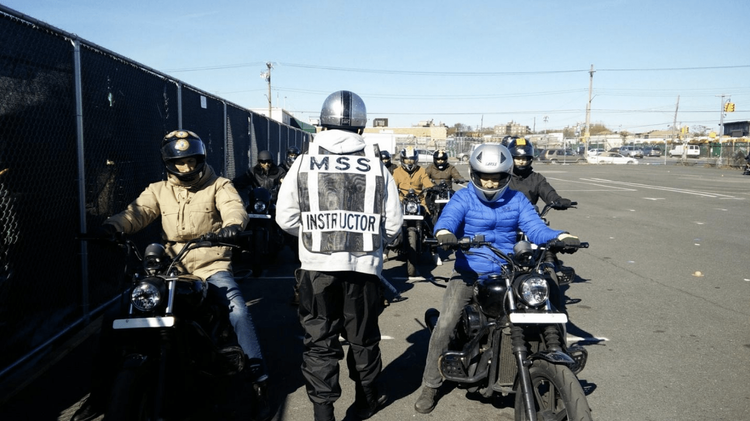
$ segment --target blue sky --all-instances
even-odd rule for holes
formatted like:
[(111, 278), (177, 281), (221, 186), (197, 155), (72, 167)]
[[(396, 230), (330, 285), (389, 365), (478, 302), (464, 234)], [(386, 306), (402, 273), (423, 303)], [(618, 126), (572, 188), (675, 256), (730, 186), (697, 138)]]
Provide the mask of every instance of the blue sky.
[(492, 1), (326, 0), (319, 1), (135, 0), (117, 2), (96, 0), (0, 0), (4, 5), (247, 108), (267, 108), (267, 82), (259, 74), (272, 62), (272, 104), (285, 108), (304, 121), (317, 116), (324, 98), (340, 88), (357, 92), (366, 102), (369, 118), (388, 118), (391, 126), (410, 126), (424, 120), (487, 127), (514, 121), (539, 130), (561, 128), (585, 123), (590, 67), (594, 66), (591, 123), (604, 124), (611, 129), (638, 132), (666, 129), (673, 121), (679, 95), (678, 126), (718, 128), (722, 96), (736, 104), (736, 112), (726, 114), (724, 121), (750, 120), (750, 35), (744, 23), (750, 15), (750, 2), (743, 0), (704, 0)]

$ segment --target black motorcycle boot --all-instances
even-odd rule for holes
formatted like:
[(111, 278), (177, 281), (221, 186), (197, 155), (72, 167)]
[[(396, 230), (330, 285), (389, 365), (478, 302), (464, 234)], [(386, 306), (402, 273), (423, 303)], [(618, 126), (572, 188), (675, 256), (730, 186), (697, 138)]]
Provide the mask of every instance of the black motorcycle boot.
[(438, 389), (424, 386), (420, 396), (415, 404), (415, 410), (420, 413), (425, 414), (432, 412), (436, 405)]
[(367, 387), (357, 384), (355, 388), (356, 393), (355, 398), (355, 414), (360, 420), (365, 420), (371, 417), (381, 409), (386, 403), (388, 399), (387, 395), (384, 393), (379, 393), (377, 386), (367, 386)]
[(90, 421), (100, 416), (104, 413), (104, 405), (97, 400), (96, 398), (89, 395), (79, 408), (74, 414), (70, 421)]
[(252, 412), (254, 421), (267, 421), (271, 419), (273, 415), (273, 413), (268, 395), (268, 380), (253, 383), (253, 405)]
[(252, 404), (251, 414), (254, 421), (268, 421), (273, 415), (268, 394), (268, 376), (266, 373), (264, 362), (258, 358), (247, 359), (246, 378), (251, 384), (252, 390), (251, 400)]
[(313, 403), (314, 417), (314, 421), (335, 421), (334, 409), (333, 404), (329, 403), (322, 403), (324, 404), (317, 403)]

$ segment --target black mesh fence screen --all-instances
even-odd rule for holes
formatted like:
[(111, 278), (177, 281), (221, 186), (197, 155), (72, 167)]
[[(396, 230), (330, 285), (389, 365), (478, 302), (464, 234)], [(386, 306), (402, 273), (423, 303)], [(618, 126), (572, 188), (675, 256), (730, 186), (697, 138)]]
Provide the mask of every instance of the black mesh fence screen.
[[(159, 151), (164, 134), (181, 127), (196, 132), (207, 144), (207, 162), (220, 174), (232, 179), (254, 163), (258, 150), (268, 149), (275, 155), (291, 144), (304, 148), (312, 135), (265, 118), (137, 63), (37, 21), (21, 19), (3, 7), (0, 13), (0, 98), (0, 182), (0, 314), (0, 377), (65, 331), (74, 331), (127, 287), (124, 275), (125, 260), (120, 250), (93, 244), (83, 245), (75, 239), (85, 223), (90, 230), (99, 226), (106, 218), (124, 209), (148, 184), (166, 178)], [(140, 246), (159, 240), (160, 227), (157, 222), (133, 237)], [(76, 80), (80, 80), (81, 103), (76, 102)], [(76, 60), (80, 63), (80, 73), (76, 73)]]

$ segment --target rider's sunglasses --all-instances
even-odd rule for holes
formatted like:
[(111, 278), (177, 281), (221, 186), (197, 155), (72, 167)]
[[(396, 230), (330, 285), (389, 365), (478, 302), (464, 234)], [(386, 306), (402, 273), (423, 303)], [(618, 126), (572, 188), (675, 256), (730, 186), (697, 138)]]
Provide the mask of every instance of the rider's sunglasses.
[(270, 164), (273, 162), (270, 160), (259, 160), (259, 163), (262, 164)]

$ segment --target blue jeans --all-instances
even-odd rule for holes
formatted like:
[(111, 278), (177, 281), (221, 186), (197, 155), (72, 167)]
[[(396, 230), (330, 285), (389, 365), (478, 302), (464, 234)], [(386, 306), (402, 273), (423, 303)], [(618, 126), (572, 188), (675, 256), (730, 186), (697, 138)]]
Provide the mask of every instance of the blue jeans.
[(465, 307), (471, 301), (473, 294), (473, 286), (475, 279), (464, 279), (455, 272), (448, 283), (444, 296), (439, 318), (430, 338), (423, 377), (423, 384), (428, 387), (439, 388), (444, 380), (439, 371), (438, 364), (439, 357), (448, 347), (451, 337)]
[(218, 303), (227, 306), (229, 310), (229, 320), (235, 331), (240, 346), (249, 359), (257, 359), (262, 360), (262, 355), (261, 350), (252, 319), (251, 315), (246, 305), (246, 302), (232, 273), (228, 271), (219, 271), (208, 277), (209, 291), (213, 300)]

